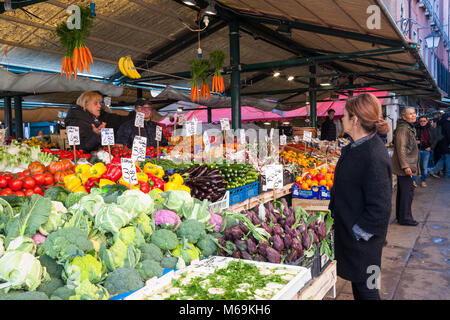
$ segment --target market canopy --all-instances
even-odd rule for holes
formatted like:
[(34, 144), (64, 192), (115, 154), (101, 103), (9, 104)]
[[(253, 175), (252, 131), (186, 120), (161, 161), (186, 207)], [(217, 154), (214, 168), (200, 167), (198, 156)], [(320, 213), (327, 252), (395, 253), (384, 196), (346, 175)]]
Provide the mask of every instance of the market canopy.
[[(96, 80), (125, 85), (123, 95), (112, 99), (113, 105), (131, 103), (136, 99), (138, 89), (162, 90), (167, 85), (189, 87), (189, 60), (196, 57), (199, 44), (205, 57), (214, 50), (222, 50), (230, 56), (230, 24), (237, 20), (239, 33), (241, 94), (245, 97), (276, 100), (292, 109), (304, 106), (313, 82), (319, 100), (351, 90), (370, 86), (382, 91), (394, 92), (400, 95), (441, 98), (442, 92), (431, 76), (420, 56), (418, 45), (407, 40), (396, 26), (381, 0), (286, 0), (282, 1), (270, 0), (226, 0), (216, 1), (217, 16), (210, 16), (208, 26), (201, 29), (199, 42), (196, 22), (209, 2), (201, 0), (195, 1), (196, 6), (189, 6), (178, 0), (127, 0), (125, 6), (123, 0), (96, 0), (95, 4), (96, 16), (91, 34), (86, 42), (95, 58), (90, 74), (82, 75)], [(27, 12), (17, 10), (0, 14), (0, 64), (13, 71), (24, 72), (29, 70), (58, 73), (65, 50), (55, 36), (55, 27), (64, 20), (68, 5), (86, 5), (86, 1), (50, 0), (26, 6)], [(64, 94), (53, 94), (26, 96), (23, 103), (73, 103), (80, 92), (68, 92)], [(118, 58), (130, 54), (142, 77), (138, 80), (128, 79), (120, 74), (117, 65)], [(380, 28), (370, 28), (368, 9), (374, 5), (380, 7)], [(226, 95), (230, 93), (230, 80), (231, 68), (225, 64)], [(143, 90), (141, 96), (151, 98), (150, 90)], [(280, 77), (273, 77), (273, 71), (280, 71)], [(315, 66), (317, 71), (312, 77), (311, 68)], [(286, 79), (289, 75), (295, 76), (291, 82)]]

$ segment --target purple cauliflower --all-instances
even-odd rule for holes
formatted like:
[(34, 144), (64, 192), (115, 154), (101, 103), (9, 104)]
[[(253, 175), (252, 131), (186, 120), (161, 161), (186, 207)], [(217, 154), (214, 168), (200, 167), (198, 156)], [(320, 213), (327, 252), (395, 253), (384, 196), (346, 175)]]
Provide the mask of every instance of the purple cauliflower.
[(211, 217), (208, 223), (210, 225), (214, 225), (213, 231), (218, 232), (220, 232), (222, 221), (222, 216), (218, 214), (215, 214), (211, 209), (210, 211), (210, 215)]
[(36, 234), (31, 237), (35, 243), (37, 248), (37, 245), (38, 247), (40, 243), (44, 243), (46, 240), (46, 236), (42, 235), (41, 233), (37, 232)]
[(154, 220), (156, 225), (160, 225), (165, 224), (169, 225), (174, 226), (181, 224), (181, 220), (179, 216), (175, 212), (168, 210), (158, 210), (154, 216)]

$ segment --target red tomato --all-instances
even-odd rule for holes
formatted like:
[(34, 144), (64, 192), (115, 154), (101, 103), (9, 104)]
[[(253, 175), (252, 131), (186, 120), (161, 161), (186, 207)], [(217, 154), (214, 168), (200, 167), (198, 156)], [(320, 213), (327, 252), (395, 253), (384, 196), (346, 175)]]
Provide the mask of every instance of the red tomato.
[(28, 169), (24, 171), (23, 170), (23, 174), (28, 177), (29, 176), (31, 176), (31, 173), (29, 169)]
[(31, 177), (27, 177), (24, 179), (23, 186), (26, 189), (31, 189), (35, 187), (36, 185), (36, 181)]
[(38, 185), (39, 186), (44, 184), (44, 174), (36, 174), (32, 176), (34, 179), (36, 183), (36, 185)]
[(34, 194), (34, 193), (33, 189), (26, 189), (25, 193), (24, 191), (25, 196), (30, 197)]
[(23, 181), (19, 179), (13, 179), (8, 182), (8, 186), (14, 191), (17, 191), (21, 189), (23, 185)]
[(46, 186), (50, 186), (54, 184), (54, 180), (53, 175), (48, 173), (44, 175), (44, 185)]
[(13, 194), (12, 190), (10, 188), (6, 188), (2, 190), (0, 194), (0, 196), (8, 196)]
[(33, 189), (34, 194), (41, 194), (39, 195), (44, 196), (44, 193), (42, 189), (40, 188), (42, 187), (37, 186), (36, 185)]
[(11, 174), (8, 174), (4, 175), (4, 178), (9, 182), (13, 177)]
[(4, 176), (0, 176), (0, 188), (4, 188), (8, 185), (8, 181), (7, 180)]
[(26, 177), (25, 176), (23, 172), (18, 172), (17, 174), (18, 178), (22, 179)]
[(14, 195), (19, 196), (25, 196), (25, 193), (22, 191), (16, 191), (15, 193), (14, 191)]

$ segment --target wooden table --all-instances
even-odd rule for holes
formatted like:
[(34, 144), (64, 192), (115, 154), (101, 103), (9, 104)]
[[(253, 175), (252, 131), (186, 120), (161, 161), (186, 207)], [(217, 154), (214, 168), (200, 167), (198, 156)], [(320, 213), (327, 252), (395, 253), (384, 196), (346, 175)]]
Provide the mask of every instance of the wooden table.
[(336, 287), (337, 277), (336, 266), (336, 262), (334, 259), (328, 266), (321, 274), (321, 275), (309, 282), (302, 290), (298, 292), (297, 296), (292, 299), (294, 300), (322, 300), (325, 296), (329, 296), (332, 298), (336, 298)]

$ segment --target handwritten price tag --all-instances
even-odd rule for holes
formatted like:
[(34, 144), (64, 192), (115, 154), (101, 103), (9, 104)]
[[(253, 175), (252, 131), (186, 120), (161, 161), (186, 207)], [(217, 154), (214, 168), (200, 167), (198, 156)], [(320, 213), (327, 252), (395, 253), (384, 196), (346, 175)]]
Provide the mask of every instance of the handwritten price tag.
[(197, 124), (197, 122), (192, 121), (188, 121), (185, 126), (186, 136), (191, 136), (196, 134)]
[(224, 131), (230, 130), (230, 124), (228, 119), (226, 118), (222, 118), (221, 120), (220, 118), (221, 130)]
[(267, 189), (279, 189), (283, 187), (283, 166), (281, 165), (268, 165), (265, 167), (266, 183)]
[(133, 160), (134, 159), (126, 158), (121, 158), (122, 175), (124, 180), (129, 184), (131, 180), (131, 184), (137, 184), (138, 182), (135, 164)]
[(307, 142), (311, 142), (312, 140), (312, 132), (308, 131), (304, 131), (303, 134), (303, 140)]
[(114, 132), (113, 128), (103, 128), (101, 131), (102, 146), (109, 145), (114, 145), (115, 143), (114, 136)]
[(66, 127), (69, 144), (70, 145), (80, 145), (79, 128), (80, 127), (73, 126), (70, 126)]
[(287, 136), (285, 135), (281, 135), (280, 138), (280, 145), (282, 146), (286, 145), (287, 141)]
[(185, 125), (186, 123), (186, 116), (184, 115), (180, 115), (177, 120), (178, 120), (178, 124), (181, 125)]
[(156, 129), (156, 136), (155, 140), (157, 141), (161, 141), (162, 137), (162, 128), (161, 126), (157, 126)]
[(104, 98), (104, 104), (109, 107), (110, 105), (111, 107), (111, 97), (108, 96)]
[(145, 114), (140, 112), (136, 112), (135, 122), (135, 126), (138, 127), (143, 128), (144, 126), (144, 120)]
[(147, 137), (137, 136), (135, 136), (133, 143), (132, 149), (132, 153), (131, 158), (135, 161), (144, 161), (146, 156)]

